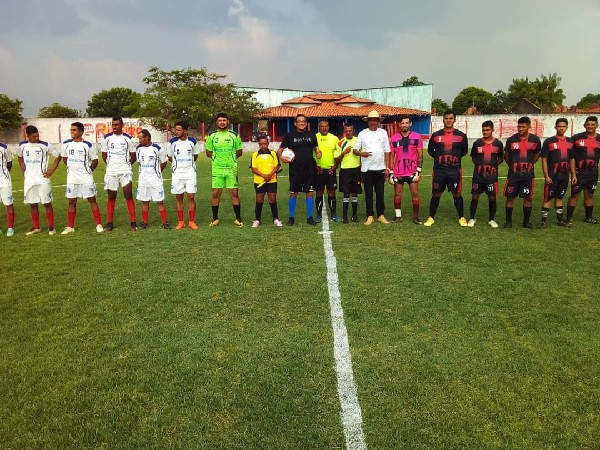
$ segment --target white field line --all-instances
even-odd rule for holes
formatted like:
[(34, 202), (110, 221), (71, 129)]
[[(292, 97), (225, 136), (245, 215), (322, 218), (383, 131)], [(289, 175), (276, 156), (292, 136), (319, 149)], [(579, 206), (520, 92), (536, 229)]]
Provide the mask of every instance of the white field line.
[(362, 428), (362, 415), (360, 406), (358, 401), (357, 390), (354, 378), (347, 330), (345, 324), (338, 278), (336, 258), (333, 251), (326, 203), (323, 208), (322, 227), (323, 243), (327, 269), (327, 276), (334, 344), (334, 352), (338, 389), (338, 395), (341, 409), (340, 413), (347, 450), (366, 450), (367, 446)]

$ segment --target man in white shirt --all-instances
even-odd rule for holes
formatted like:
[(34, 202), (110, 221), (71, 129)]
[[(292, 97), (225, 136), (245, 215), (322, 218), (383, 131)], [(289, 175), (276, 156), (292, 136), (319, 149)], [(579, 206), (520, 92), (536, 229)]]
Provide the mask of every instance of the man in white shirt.
[[(44, 141), (40, 141), (38, 128), (30, 124), (26, 129), (27, 140), (20, 143), (17, 153), (20, 166), (24, 179), (24, 197), (25, 203), (30, 205), (32, 228), (26, 235), (32, 235), (40, 232), (39, 212), (38, 204), (42, 203), (45, 208), (48, 225), (49, 235), (55, 235), (51, 185), (50, 178), (58, 166), (61, 160), (59, 151)], [(54, 164), (48, 169), (49, 155), (55, 156)]]
[(69, 202), (67, 217), (67, 226), (61, 234), (65, 235), (75, 232), (76, 207), (78, 198), (82, 198), (87, 199), (91, 207), (92, 213), (96, 223), (96, 232), (103, 232), (100, 211), (96, 199), (97, 190), (94, 181), (92, 173), (98, 165), (97, 149), (90, 142), (83, 140), (84, 126), (82, 122), (73, 122), (70, 128), (71, 139), (64, 141), (61, 156), (67, 167), (67, 181), (66, 196)]
[(123, 119), (120, 117), (114, 117), (111, 122), (112, 132), (105, 135), (101, 144), (102, 156), (103, 160), (106, 164), (106, 171), (104, 181), (106, 191), (108, 195), (107, 206), (107, 223), (104, 231), (111, 232), (113, 229), (113, 220), (118, 187), (121, 186), (126, 201), (130, 219), (131, 231), (137, 231), (136, 214), (132, 191), (132, 165), (135, 161), (136, 156), (135, 151), (135, 147), (130, 136), (122, 131), (123, 125)]
[[(6, 206), (7, 216), (7, 236), (10, 237), (14, 235), (14, 212), (13, 199), (12, 184), (10, 172), (12, 167), (12, 153), (6, 144), (0, 143), (0, 201)], [(0, 235), (2, 232), (0, 228)]]
[(375, 189), (377, 221), (384, 224), (389, 224), (384, 215), (385, 208), (384, 201), (384, 191), (385, 181), (389, 173), (390, 161), (390, 151), (389, 138), (387, 132), (383, 129), (379, 127), (381, 118), (377, 110), (372, 110), (364, 120), (367, 121), (368, 128), (363, 130), (358, 134), (356, 142), (353, 148), (353, 153), (361, 157), (361, 170), (362, 180), (364, 187), (367, 219), (363, 224), (370, 225), (374, 223), (373, 194), (373, 189)]

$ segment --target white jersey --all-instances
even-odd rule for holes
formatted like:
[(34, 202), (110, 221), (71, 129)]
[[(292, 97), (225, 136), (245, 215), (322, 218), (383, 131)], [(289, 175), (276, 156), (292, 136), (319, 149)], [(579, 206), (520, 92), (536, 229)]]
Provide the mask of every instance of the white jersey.
[(117, 176), (126, 173), (131, 173), (130, 153), (135, 153), (135, 147), (130, 136), (128, 134), (124, 133), (117, 135), (113, 133), (105, 134), (103, 140), (101, 143), (101, 152), (107, 154), (106, 165), (106, 175), (113, 176)]
[(185, 140), (174, 137), (168, 142), (167, 156), (172, 159), (172, 172), (180, 177), (190, 176), (194, 176), (196, 172), (196, 168), (194, 156), (200, 154), (199, 145), (195, 138), (189, 137)]
[(22, 157), (25, 163), (24, 185), (26, 190), (32, 186), (51, 183), (49, 179), (44, 178), (43, 174), (48, 170), (49, 156), (60, 157), (59, 151), (44, 141), (40, 141), (37, 143), (31, 143), (27, 141), (23, 141), (19, 145), (17, 153), (19, 157)]
[(79, 142), (75, 142), (71, 139), (64, 141), (62, 151), (60, 156), (67, 159), (67, 184), (87, 184), (94, 183), (92, 172), (90, 166), (92, 160), (98, 160), (97, 151), (90, 142), (84, 140)]
[(8, 187), (12, 186), (10, 173), (7, 167), (7, 163), (10, 163), (12, 160), (12, 155), (10, 150), (6, 144), (0, 143), (0, 188), (4, 187)]
[(386, 167), (385, 158), (385, 153), (390, 153), (390, 147), (388, 134), (384, 129), (380, 128), (374, 131), (367, 128), (363, 130), (358, 134), (356, 142), (353, 148), (367, 152), (371, 154), (369, 157), (361, 157), (361, 171), (364, 172), (371, 170), (377, 171), (379, 170), (383, 171)]
[(139, 172), (138, 187), (148, 187), (163, 186), (163, 181), (161, 168), (161, 164), (167, 161), (167, 154), (158, 144), (154, 143), (150, 146), (142, 146), (140, 144), (137, 148), (137, 161), (139, 165)]

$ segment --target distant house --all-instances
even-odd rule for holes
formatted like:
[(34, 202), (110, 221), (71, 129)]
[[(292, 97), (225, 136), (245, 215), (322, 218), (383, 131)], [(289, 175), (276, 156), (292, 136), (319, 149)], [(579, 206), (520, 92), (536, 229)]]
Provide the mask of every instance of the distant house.
[(525, 98), (522, 98), (516, 105), (512, 111), (516, 114), (539, 114), (542, 112), (541, 108), (536, 105)]

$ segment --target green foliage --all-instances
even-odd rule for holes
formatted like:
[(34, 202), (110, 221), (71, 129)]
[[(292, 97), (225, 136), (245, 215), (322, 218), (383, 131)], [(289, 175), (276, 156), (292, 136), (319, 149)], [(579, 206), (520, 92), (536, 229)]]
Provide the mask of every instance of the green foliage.
[(140, 103), (141, 94), (128, 88), (117, 87), (102, 91), (93, 95), (88, 104), (86, 112), (89, 117), (131, 117), (135, 116), (139, 107)]
[(21, 124), (23, 120), (22, 111), (22, 101), (17, 99), (10, 99), (6, 94), (0, 94), (0, 129), (5, 129), (18, 128)]
[(446, 111), (451, 110), (450, 105), (443, 100), (439, 98), (436, 98), (432, 100), (431, 109), (432, 107), (432, 112), (435, 111), (435, 115), (441, 115)]
[(426, 85), (427, 83), (420, 81), (418, 77), (413, 75), (404, 81), (402, 84), (403, 87), (416, 86)]
[(221, 82), (227, 76), (220, 74), (208, 72), (206, 68), (196, 69), (189, 68), (167, 72), (155, 67), (150, 67), (148, 76), (142, 80), (149, 86), (142, 96), (138, 116), (148, 118), (149, 123), (156, 128), (164, 130), (167, 124), (171, 124), (181, 119), (186, 119), (192, 127), (196, 127), (201, 123), (209, 123), (213, 121), (217, 113), (222, 111), (227, 112), (232, 122), (253, 122), (254, 115), (261, 105), (253, 99), (254, 92), (238, 89), (235, 84)]
[(55, 102), (48, 106), (45, 106), (39, 109), (38, 116), (36, 117), (43, 118), (75, 118), (79, 117), (79, 113), (76, 109), (70, 108)]
[(600, 106), (600, 94), (596, 94), (588, 93), (588, 94), (581, 98), (577, 104), (576, 103), (576, 107), (581, 108), (586, 108), (596, 106)]
[(493, 96), (494, 95), (484, 89), (478, 87), (470, 86), (463, 89), (455, 98), (452, 104), (452, 109), (459, 115), (467, 112), (468, 108), (475, 107), (479, 112), (483, 112), (486, 106)]
[(507, 109), (511, 112), (520, 100), (526, 99), (540, 108), (544, 113), (553, 112), (555, 107), (561, 105), (565, 98), (563, 91), (560, 87), (561, 78), (555, 73), (547, 75), (542, 75), (534, 80), (531, 80), (527, 77), (514, 79), (509, 87), (507, 97)]
[(507, 95), (503, 90), (498, 90), (489, 100), (481, 112), (487, 114), (504, 114), (508, 113), (507, 104)]

